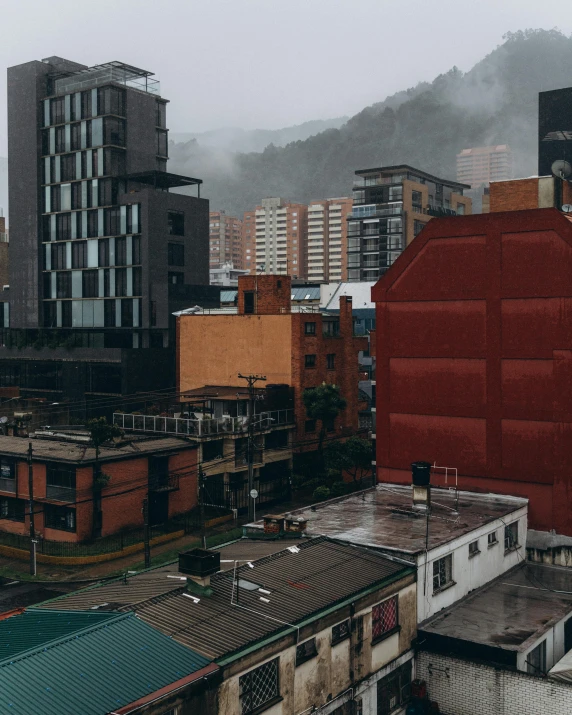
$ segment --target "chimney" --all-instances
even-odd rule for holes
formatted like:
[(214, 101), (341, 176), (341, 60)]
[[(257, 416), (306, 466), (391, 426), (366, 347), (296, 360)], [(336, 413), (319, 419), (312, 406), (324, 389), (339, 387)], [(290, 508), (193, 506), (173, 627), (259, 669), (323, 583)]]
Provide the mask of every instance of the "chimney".
[(301, 516), (297, 517), (290, 514), (286, 514), (284, 518), (284, 530), (286, 534), (291, 534), (298, 535), (302, 534), (306, 532), (307, 524), (307, 519), (305, 519)]
[(187, 582), (189, 590), (197, 591), (195, 584), (199, 587), (199, 591), (206, 591), (210, 586), (210, 578), (212, 574), (217, 573), (220, 569), (220, 552), (216, 551), (212, 551), (196, 548), (179, 554), (179, 572), (188, 576)]
[(268, 514), (263, 517), (264, 530), (264, 534), (269, 535), (281, 535), (284, 531), (284, 514)]
[(412, 476), (413, 502), (413, 509), (420, 511), (429, 511), (431, 500), (430, 487), (430, 477), (431, 463), (423, 461), (411, 462)]

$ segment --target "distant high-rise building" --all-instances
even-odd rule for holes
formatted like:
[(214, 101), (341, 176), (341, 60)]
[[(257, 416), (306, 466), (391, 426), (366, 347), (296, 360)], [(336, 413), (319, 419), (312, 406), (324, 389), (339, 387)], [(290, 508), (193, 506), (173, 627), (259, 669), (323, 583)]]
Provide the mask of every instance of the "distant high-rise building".
[(209, 213), (209, 269), (217, 269), (230, 263), (237, 269), (243, 270), (244, 256), (242, 242), (242, 221), (238, 218), (228, 215), (223, 211)]
[(312, 201), (308, 207), (307, 262), (307, 280), (322, 282), (347, 280), (347, 217), (351, 213), (353, 200), (345, 197), (318, 201)]
[(441, 179), (406, 164), (356, 171), (353, 195), (353, 211), (348, 217), (348, 281), (374, 281), (384, 274), (402, 252), (421, 231), (427, 222), (435, 216), (470, 214), (472, 210), (471, 199), (463, 196), (463, 191), (469, 188), (466, 184)]
[(287, 274), (294, 278), (307, 279), (306, 256), (307, 214), (308, 207), (304, 204), (292, 203), (285, 201), (280, 198), (267, 198), (262, 200), (261, 205), (256, 207), (255, 214), (255, 227), (256, 249), (255, 260), (257, 273)]
[(512, 152), (507, 144), (502, 145), (479, 147), (463, 149), (457, 156), (457, 181), (464, 184), (468, 184), (472, 189), (483, 185), (488, 186), (491, 181), (503, 181), (512, 178)]
[(256, 241), (255, 210), (244, 212), (242, 227), (242, 237), (243, 259), (243, 268), (251, 273), (255, 273), (256, 267), (255, 257), (256, 253)]

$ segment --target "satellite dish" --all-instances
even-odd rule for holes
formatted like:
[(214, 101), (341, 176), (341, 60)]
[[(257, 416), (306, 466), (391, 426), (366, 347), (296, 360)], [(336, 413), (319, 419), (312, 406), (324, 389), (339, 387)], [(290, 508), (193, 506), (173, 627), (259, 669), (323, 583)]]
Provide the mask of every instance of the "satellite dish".
[[(8, 422), (8, 417), (4, 416), (3, 416), (1, 417), (0, 418), (0, 424), (4, 424)], [(572, 210), (572, 207), (571, 208)]]
[(564, 204), (561, 208), (563, 212), (568, 213), (572, 213), (572, 204)]
[(552, 174), (562, 179), (567, 179), (572, 173), (572, 165), (565, 160), (557, 160), (553, 162), (551, 168)]

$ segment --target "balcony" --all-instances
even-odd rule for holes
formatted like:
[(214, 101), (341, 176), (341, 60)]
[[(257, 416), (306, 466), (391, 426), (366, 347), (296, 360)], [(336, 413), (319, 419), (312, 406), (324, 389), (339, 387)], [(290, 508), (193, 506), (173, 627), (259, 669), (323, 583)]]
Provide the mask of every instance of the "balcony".
[[(215, 435), (236, 434), (247, 434), (249, 427), (249, 420), (246, 416), (238, 417), (206, 418), (198, 419), (114, 413), (112, 422), (124, 430), (190, 436), (188, 437), (201, 438)], [(284, 409), (262, 413), (254, 415), (254, 427), (255, 431), (266, 430), (277, 426), (294, 425), (294, 409)]]
[(15, 478), (10, 478), (0, 477), (0, 491), (16, 493), (16, 482)]
[(55, 94), (63, 94), (80, 91), (87, 88), (99, 86), (112, 82), (120, 84), (133, 89), (156, 95), (160, 95), (160, 85), (159, 81), (151, 78), (153, 73), (116, 61), (107, 63), (64, 75), (54, 81)]
[(46, 487), (46, 498), (48, 499), (62, 502), (75, 503), (76, 499), (76, 489), (72, 487), (67, 487), (55, 485), (48, 485)]
[(179, 474), (167, 474), (157, 475), (149, 479), (149, 492), (170, 492), (179, 490)]

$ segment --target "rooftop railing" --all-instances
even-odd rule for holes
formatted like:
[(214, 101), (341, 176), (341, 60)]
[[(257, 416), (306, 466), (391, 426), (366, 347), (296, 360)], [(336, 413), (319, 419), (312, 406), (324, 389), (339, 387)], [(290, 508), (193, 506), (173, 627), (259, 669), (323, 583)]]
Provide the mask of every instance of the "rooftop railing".
[[(234, 434), (247, 434), (249, 427), (249, 418), (244, 416), (238, 417), (206, 418), (200, 419), (192, 418), (170, 417), (113, 413), (113, 423), (126, 430), (187, 436), (201, 438), (215, 435)], [(254, 416), (254, 427), (255, 431), (266, 430), (278, 426), (294, 424), (294, 409), (284, 409), (261, 413)]]

